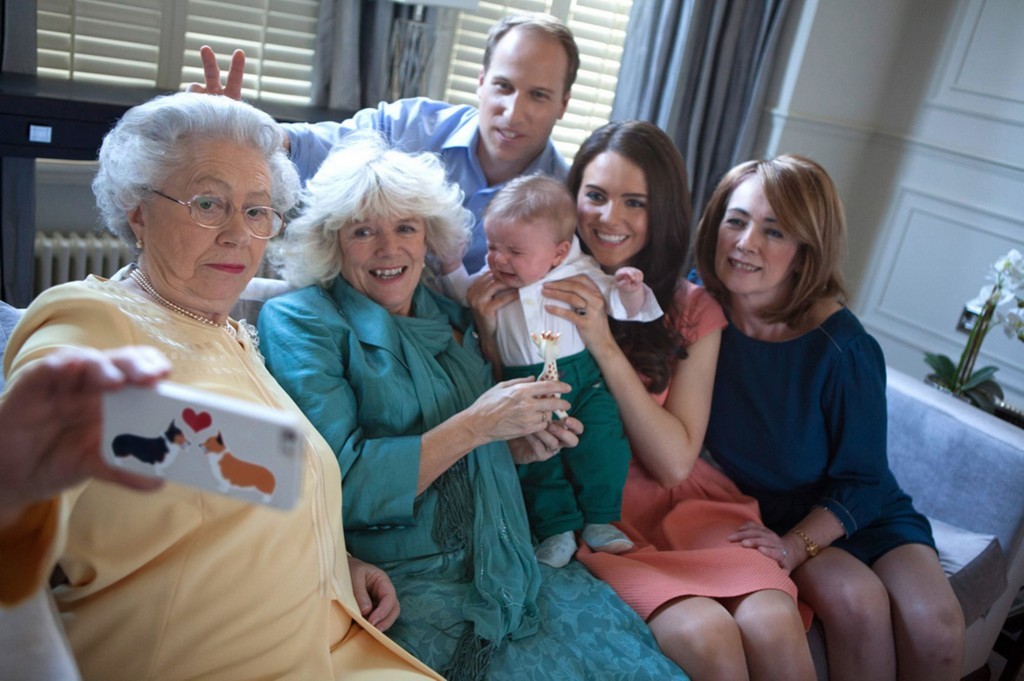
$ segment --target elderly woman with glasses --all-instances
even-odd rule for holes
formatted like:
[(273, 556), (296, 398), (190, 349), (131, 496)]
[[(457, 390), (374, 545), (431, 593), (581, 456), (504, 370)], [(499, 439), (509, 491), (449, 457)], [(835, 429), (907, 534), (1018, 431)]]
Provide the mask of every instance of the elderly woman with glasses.
[[(341, 526), (341, 474), (332, 450), (265, 369), (250, 330), (229, 318), (230, 310), (261, 263), (268, 240), (282, 229), (283, 214), (295, 204), (299, 181), (281, 146), (282, 134), (274, 120), (250, 106), (224, 97), (182, 93), (153, 100), (130, 110), (104, 139), (93, 189), (107, 227), (137, 248), (138, 262), (110, 280), (94, 277), (46, 290), (30, 307), (11, 337), (4, 366), (14, 392), (68, 346), (102, 350), (135, 344), (153, 347), (169, 359), (171, 381), (297, 414), (302, 424), (303, 481), (297, 508), (288, 513), (170, 482), (149, 495), (113, 484), (127, 480), (103, 469), (98, 451), (102, 417), (98, 389), (78, 400), (75, 415), (81, 426), (76, 448), (26, 444), (3, 452), (4, 492), (0, 494), (0, 604), (12, 604), (32, 596), (56, 566), (54, 596), (84, 679), (415, 679), (440, 677), (381, 634), (399, 614), (394, 589), (383, 571), (347, 557)], [(83, 391), (71, 380), (64, 391)]]

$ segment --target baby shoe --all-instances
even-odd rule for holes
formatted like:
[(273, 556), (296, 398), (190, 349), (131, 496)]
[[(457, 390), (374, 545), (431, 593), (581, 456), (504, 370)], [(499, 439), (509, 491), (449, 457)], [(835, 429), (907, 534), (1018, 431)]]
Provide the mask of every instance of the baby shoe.
[(585, 524), (582, 534), (582, 538), (591, 549), (595, 551), (616, 554), (622, 553), (631, 549), (634, 545), (625, 534), (611, 524)]
[(555, 568), (564, 567), (571, 559), (577, 548), (573, 531), (569, 530), (547, 538), (538, 545), (535, 551), (537, 561)]

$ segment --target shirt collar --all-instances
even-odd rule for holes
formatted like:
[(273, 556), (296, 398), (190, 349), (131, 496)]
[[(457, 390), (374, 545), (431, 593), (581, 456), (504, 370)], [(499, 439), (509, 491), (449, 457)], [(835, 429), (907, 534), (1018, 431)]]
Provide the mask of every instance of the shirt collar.
[(479, 111), (475, 109), (468, 115), (464, 116), (457, 128), (445, 139), (442, 145), (442, 149), (449, 149), (460, 148), (472, 152), (476, 147), (477, 141), (479, 137)]
[[(479, 111), (474, 109), (472, 114), (465, 116), (459, 126), (442, 144), (442, 149), (462, 149), (471, 161), (473, 167), (482, 172), (476, 151), (478, 147), (480, 133), (479, 126)], [(530, 175), (539, 173), (547, 175), (552, 175), (561, 180), (567, 177), (569, 168), (567, 163), (549, 138), (541, 152), (527, 167), (521, 175)]]

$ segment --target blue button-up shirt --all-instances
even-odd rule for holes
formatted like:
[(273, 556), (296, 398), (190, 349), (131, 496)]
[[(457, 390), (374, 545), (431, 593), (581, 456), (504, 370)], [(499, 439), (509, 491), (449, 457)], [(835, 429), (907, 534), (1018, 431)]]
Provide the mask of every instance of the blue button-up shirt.
[[(352, 118), (343, 122), (297, 123), (284, 125), (289, 137), (291, 158), (303, 182), (312, 177), (330, 152), (347, 134), (356, 129), (375, 129), (398, 149), (408, 152), (430, 151), (440, 155), (446, 168), (448, 180), (458, 184), (464, 192), (463, 205), (477, 217), (468, 251), (462, 260), (468, 272), (473, 273), (481, 269), (485, 261), (486, 243), (482, 222), (483, 211), (502, 184), (489, 185), (480, 164), (476, 151), (479, 138), (479, 112), (474, 106), (454, 105), (425, 98), (411, 98), (389, 103), (382, 102), (378, 107), (361, 110)], [(543, 151), (524, 171), (524, 175), (541, 173), (565, 180), (568, 170), (567, 163), (549, 139)]]

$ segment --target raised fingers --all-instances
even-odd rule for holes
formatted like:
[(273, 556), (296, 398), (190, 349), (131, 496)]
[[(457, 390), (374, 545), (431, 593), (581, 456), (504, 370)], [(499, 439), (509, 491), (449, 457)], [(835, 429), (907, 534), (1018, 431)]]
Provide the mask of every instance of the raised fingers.
[(245, 61), (245, 55), (242, 49), (236, 49), (232, 54), (229, 70), (225, 87), (224, 86), (223, 94), (233, 99), (240, 100), (241, 96), (244, 73)]
[(240, 49), (236, 49), (232, 54), (228, 72), (226, 85), (221, 84), (221, 72), (217, 62), (216, 54), (210, 46), (205, 45), (200, 48), (200, 54), (204, 75), (204, 83), (190, 83), (186, 89), (190, 92), (196, 92), (208, 94), (223, 95), (240, 101), (244, 73), (245, 57), (244, 52)]

